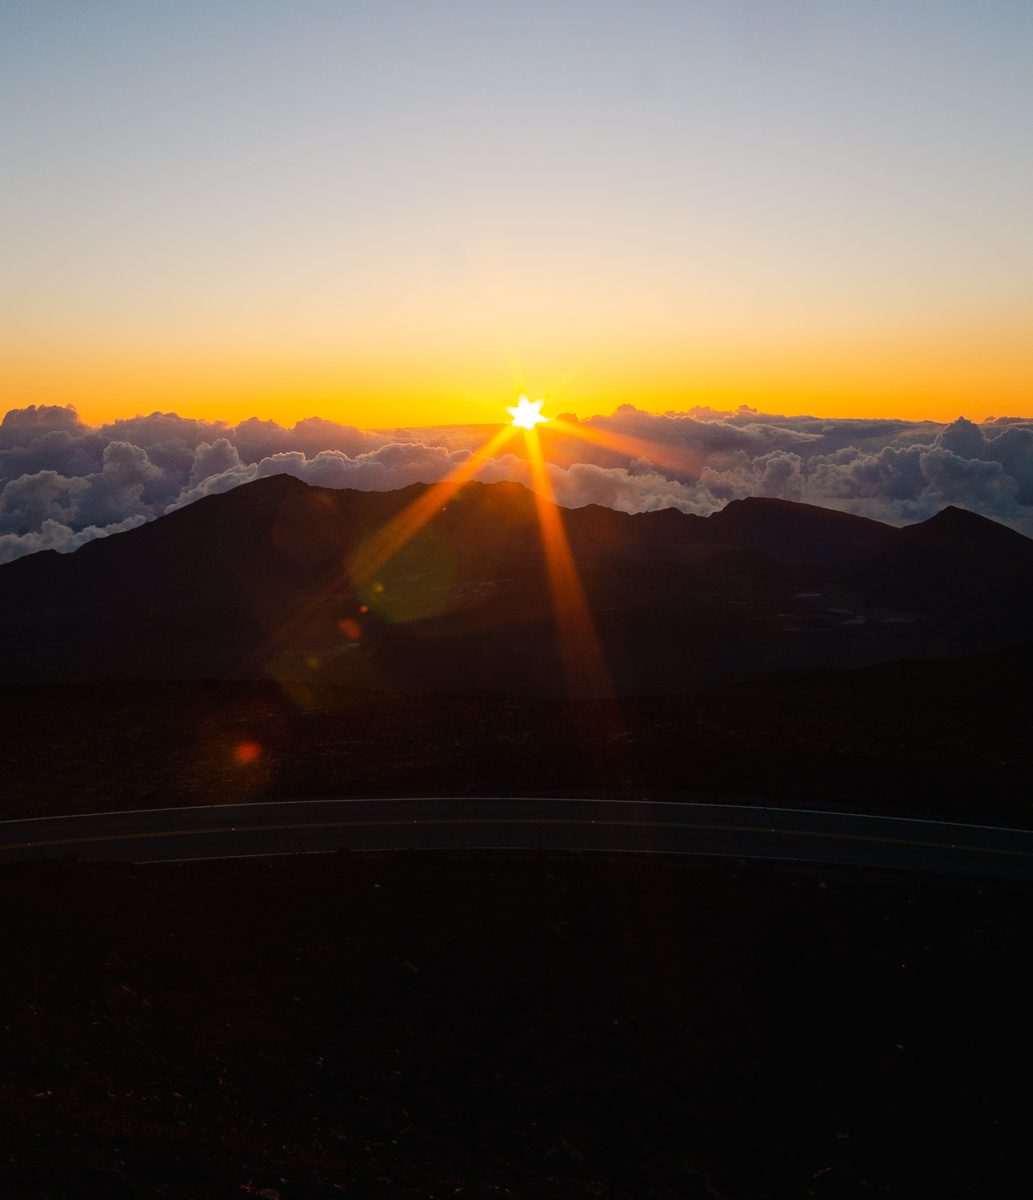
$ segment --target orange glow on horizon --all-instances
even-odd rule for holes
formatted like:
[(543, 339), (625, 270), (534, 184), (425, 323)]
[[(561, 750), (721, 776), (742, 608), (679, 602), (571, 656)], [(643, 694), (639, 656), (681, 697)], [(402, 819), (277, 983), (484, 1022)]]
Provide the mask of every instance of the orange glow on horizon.
[(1027, 323), (987, 327), (958, 325), (881, 334), (780, 331), (695, 341), (692, 352), (667, 337), (654, 342), (613, 331), (593, 344), (573, 335), (568, 346), (501, 347), (491, 338), (486, 346), (413, 346), (410, 354), (354, 348), (336, 355), (319, 347), (287, 344), (271, 333), (242, 345), (228, 335), (220, 346), (187, 343), (178, 348), (126, 338), (121, 343), (66, 339), (0, 338), (0, 412), (29, 405), (75, 405), (84, 423), (94, 425), (157, 411), (233, 425), (251, 416), (289, 426), (312, 415), (370, 430), (452, 424), (493, 424), (515, 394), (550, 395), (555, 403), (584, 420), (628, 403), (648, 412), (685, 412), (697, 405), (733, 411), (743, 404), (769, 414), (948, 422), (962, 415), (977, 421), (991, 415), (1030, 415), (1033, 347)]

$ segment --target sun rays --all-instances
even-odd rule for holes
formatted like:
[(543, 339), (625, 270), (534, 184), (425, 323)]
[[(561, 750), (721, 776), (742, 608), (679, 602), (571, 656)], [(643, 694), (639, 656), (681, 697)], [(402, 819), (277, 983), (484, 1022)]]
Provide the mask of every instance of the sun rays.
[[(433, 485), (364, 544), (354, 556), (350, 568), (351, 583), (358, 590), (368, 588), (385, 565), (441, 510), (449, 498), (507, 445), (518, 431), (522, 433), (547, 571), (563, 669), (568, 693), (612, 697), (613, 687), (584, 588), (573, 555), (560, 507), (558, 506), (538, 426), (550, 420), (541, 413), (543, 401), (532, 401), (521, 395), (516, 406), (507, 409), (514, 419), (441, 481)], [(641, 455), (649, 452), (650, 444), (588, 429), (560, 419), (553, 419), (550, 428), (600, 444), (618, 453)]]
[(382, 567), (402, 549), (441, 509), (462, 485), (472, 479), (487, 461), (495, 457), (517, 432), (516, 426), (511, 424), (502, 427), (490, 440), (455, 467), (444, 479), (432, 485), (414, 502), (384, 526), (359, 548), (352, 561), (350, 571), (352, 583), (359, 589), (368, 586)]
[(698, 453), (692, 454), (685, 448), (679, 450), (671, 446), (607, 429), (599, 429), (585, 423), (569, 421), (561, 417), (551, 419), (550, 432), (566, 435), (599, 447), (621, 457), (639, 459), (678, 473), (685, 473), (698, 469), (702, 462), (702, 455)]
[[(259, 654), (272, 670), (277, 655), (309, 630), (328, 606), (356, 604), (376, 591), (386, 569), (435, 518), (457, 492), (509, 449), (513, 440), (520, 435), (535, 505), (566, 693), (611, 698), (615, 692), (586, 591), (570, 543), (561, 507), (557, 504), (547, 439), (576, 438), (626, 458), (637, 458), (683, 471), (689, 468), (687, 462), (662, 445), (576, 422), (542, 415), (543, 402), (521, 395), (516, 405), (507, 410), (513, 418), (452, 469), (443, 479), (426, 487), (418, 497), (369, 536), (304, 604), (268, 636)], [(336, 623), (352, 643), (360, 642), (362, 618), (347, 611)], [(363, 605), (356, 613), (369, 611)]]
[(546, 561), (568, 694), (586, 694), (610, 697), (613, 693), (612, 682), (596, 632), (593, 618), (572, 553), (560, 509), (557, 505), (537, 429), (532, 426), (524, 432), (540, 530)]
[[(377, 575), (445, 505), (449, 499), (512, 439), (517, 431), (515, 425), (507, 425), (500, 428), (491, 439), (456, 466), (445, 478), (430, 486), (413, 502), (358, 547), (343, 570), (333, 572), (324, 585), (302, 606), (267, 637), (256, 656), (267, 663), (312, 621), (332, 599), (350, 590), (360, 596), (376, 584)], [(338, 622), (339, 629), (343, 620), (351, 632), (345, 634), (353, 643), (360, 640), (361, 624), (354, 616), (346, 614)], [(363, 604), (361, 616), (367, 611)]]

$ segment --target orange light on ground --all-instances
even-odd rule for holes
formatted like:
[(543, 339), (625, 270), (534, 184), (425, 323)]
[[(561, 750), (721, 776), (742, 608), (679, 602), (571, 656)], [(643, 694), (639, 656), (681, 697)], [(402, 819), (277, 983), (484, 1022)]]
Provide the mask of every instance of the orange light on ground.
[(233, 753), (234, 760), (241, 765), (246, 765), (256, 762), (261, 756), (261, 746), (256, 741), (245, 741), (237, 744), (234, 748)]
[(542, 537), (559, 636), (560, 649), (569, 692), (612, 697), (613, 685), (600, 646), (591, 614), (570, 548), (560, 509), (556, 504), (537, 429), (524, 430), (538, 519)]
[(359, 622), (352, 618), (343, 618), (337, 622), (340, 631), (350, 640), (354, 642), (360, 640), (362, 631)]

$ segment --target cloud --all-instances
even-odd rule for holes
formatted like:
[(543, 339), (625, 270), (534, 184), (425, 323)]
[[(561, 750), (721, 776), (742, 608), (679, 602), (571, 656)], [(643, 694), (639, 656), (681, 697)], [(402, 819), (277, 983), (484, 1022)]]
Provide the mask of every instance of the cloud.
[(55, 432), (74, 433), (84, 428), (73, 406), (40, 406), (32, 405), (22, 409), (12, 409), (5, 414), (0, 426), (0, 448), (22, 444), (26, 441)]
[[(634, 472), (622, 467), (608, 468), (592, 463), (575, 463), (567, 467), (549, 464), (548, 469), (552, 490), (557, 502), (566, 507), (579, 507), (595, 504), (630, 513), (650, 511), (672, 507), (687, 512), (700, 513), (713, 511), (716, 505), (705, 501), (701, 504), (695, 489), (655, 471), (645, 470)], [(531, 473), (526, 461), (510, 453), (488, 463), (477, 472), (476, 478), (483, 482), (513, 481), (532, 487)]]
[[(753, 495), (780, 497), (833, 507), (899, 524), (925, 518), (949, 502), (968, 507), (1033, 535), (1033, 419), (1000, 416), (978, 424), (961, 417), (949, 424), (768, 414), (744, 406), (730, 412), (707, 407), (656, 414), (627, 405), (583, 422), (568, 416), (569, 435), (546, 425), (552, 487), (560, 505), (598, 504), (633, 513), (669, 507), (706, 515), (733, 499)], [(381, 491), (442, 479), (486, 440), (484, 428), (463, 426), (370, 431), (313, 416), (288, 427), (254, 417), (235, 425), (155, 412), (94, 428), (84, 424), (71, 406), (32, 406), (8, 412), (0, 423), (0, 562), (46, 548), (66, 551), (253, 479), (286, 472), (317, 486)], [(511, 445), (506, 452), (480, 466), (476, 478), (531, 483), (527, 462)]]
[(419, 482), (432, 483), (442, 479), (467, 456), (466, 451), (451, 451), (442, 446), (429, 446), (422, 443), (390, 443), (377, 449), (351, 457), (337, 450), (321, 451), (309, 458), (300, 450), (280, 451), (251, 464), (229, 458), (236, 450), (226, 441), (226, 447), (217, 453), (227, 460), (222, 470), (208, 470), (216, 461), (216, 447), (204, 444), (198, 448), (191, 483), (168, 508), (178, 508), (203, 496), (226, 491), (244, 482), (277, 474), (291, 474), (314, 486), (372, 491), (390, 491)]
[(188, 480), (189, 486), (196, 486), (211, 477), (240, 469), (242, 465), (238, 450), (227, 438), (221, 437), (212, 442), (201, 442), (195, 451)]
[(91, 526), (76, 530), (53, 519), (45, 519), (38, 530), (24, 534), (0, 534), (0, 564), (43, 550), (52, 550), (62, 553), (72, 552), (89, 541), (133, 528), (145, 522), (144, 516), (131, 517), (103, 528)]
[(81, 496), (90, 486), (86, 478), (68, 477), (53, 470), (44, 470), (31, 474), (27, 474), (8, 482), (0, 493), (0, 532), (22, 535), (41, 529), (47, 521), (70, 524), (75, 521)]

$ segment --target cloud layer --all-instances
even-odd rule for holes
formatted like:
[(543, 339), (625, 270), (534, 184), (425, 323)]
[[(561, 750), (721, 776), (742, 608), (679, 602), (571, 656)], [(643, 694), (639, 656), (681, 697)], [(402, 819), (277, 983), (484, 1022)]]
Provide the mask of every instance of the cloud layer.
[[(926, 518), (949, 502), (994, 517), (1033, 537), (1033, 418), (1002, 417), (977, 425), (963, 418), (947, 424), (777, 416), (742, 407), (733, 413), (698, 407), (684, 413), (651, 414), (626, 405), (608, 417), (565, 418), (567, 433), (549, 426), (550, 473), (557, 500), (570, 508), (593, 502), (632, 513), (670, 507), (706, 515), (733, 499), (759, 494), (820, 504), (899, 524)], [(381, 491), (440, 479), (486, 440), (484, 428), (454, 427), (365, 431), (313, 417), (288, 428), (253, 418), (234, 426), (155, 412), (95, 428), (83, 424), (72, 407), (32, 406), (9, 411), (0, 424), (0, 563), (46, 548), (67, 552), (92, 539), (125, 530), (199, 498), (263, 476), (287, 472), (317, 486)], [(527, 464), (518, 452), (509, 452), (486, 462), (477, 478), (531, 483)]]

